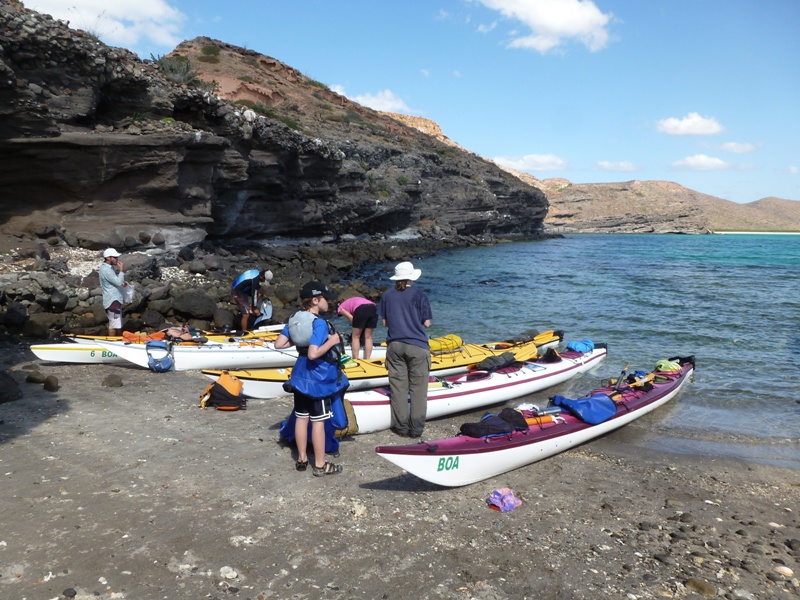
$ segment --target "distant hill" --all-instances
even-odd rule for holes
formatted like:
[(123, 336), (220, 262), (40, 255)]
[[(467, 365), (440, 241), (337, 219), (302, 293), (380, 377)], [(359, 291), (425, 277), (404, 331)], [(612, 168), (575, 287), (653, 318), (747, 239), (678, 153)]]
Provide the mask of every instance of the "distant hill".
[(599, 232), (665, 232), (764, 231), (800, 231), (800, 202), (775, 198), (767, 198), (746, 204), (740, 204), (691, 190), (673, 182), (663, 181), (632, 181), (617, 183), (573, 184), (563, 179), (549, 179), (539, 182), (538, 187), (544, 191), (551, 204), (545, 223), (548, 228), (564, 231)]
[[(800, 201), (769, 197), (745, 205), (700, 193), (669, 181), (633, 181), (616, 183), (574, 184), (565, 179), (555, 178), (541, 180), (529, 174), (498, 165), (524, 182), (542, 190), (551, 204), (544, 224), (548, 229), (561, 232), (603, 233), (630, 232), (657, 232), (706, 233), (717, 231), (800, 231)], [(444, 134), (436, 123), (427, 119), (392, 113), (394, 118), (431, 136), (446, 144), (466, 150)]]
[[(721, 230), (800, 231), (800, 202), (770, 198), (743, 205), (700, 193), (668, 181), (637, 181), (603, 184), (574, 184), (564, 179), (540, 179), (497, 165), (525, 183), (544, 191), (551, 206), (544, 222), (546, 229), (564, 232), (663, 232), (704, 233)], [(446, 136), (437, 123), (429, 119), (402, 114), (374, 112), (324, 88), (309, 86), (309, 80), (298, 71), (274, 59), (254, 53), (250, 56), (222, 53), (216, 57), (203, 56), (203, 50), (211, 41), (203, 37), (180, 44), (173, 54), (186, 56), (202, 79), (218, 83), (217, 94), (234, 101), (248, 101), (276, 108), (276, 115), (298, 120), (328, 139), (353, 134), (337, 126), (342, 119), (358, 122), (367, 118), (392, 131), (391, 121), (398, 122), (455, 149), (485, 160)], [(323, 97), (328, 104), (319, 101)]]

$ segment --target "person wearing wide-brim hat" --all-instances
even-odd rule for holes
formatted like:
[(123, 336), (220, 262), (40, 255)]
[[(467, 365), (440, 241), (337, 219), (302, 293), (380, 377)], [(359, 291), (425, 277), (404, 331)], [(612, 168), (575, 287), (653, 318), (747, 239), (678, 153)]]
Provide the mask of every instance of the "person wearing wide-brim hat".
[(427, 393), (430, 368), (430, 348), (426, 329), (431, 325), (432, 311), (427, 296), (422, 290), (412, 285), (421, 275), (421, 270), (415, 268), (411, 262), (402, 262), (397, 265), (391, 278), (396, 285), (383, 294), (378, 305), (378, 314), (387, 329), (387, 347), (386, 363), (391, 391), (391, 414), (392, 430), (399, 435), (416, 438), (420, 437), (423, 431), (427, 412)]

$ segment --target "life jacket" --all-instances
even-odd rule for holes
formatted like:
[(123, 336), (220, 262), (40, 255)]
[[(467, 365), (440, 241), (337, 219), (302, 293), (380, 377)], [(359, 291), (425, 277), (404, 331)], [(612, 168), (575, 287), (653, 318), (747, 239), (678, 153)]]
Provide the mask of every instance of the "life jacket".
[(289, 337), (298, 349), (298, 351), (305, 349), (305, 356), (307, 351), (313, 332), (313, 323), (318, 317), (309, 311), (305, 310), (300, 310), (291, 315), (287, 321)]
[(215, 407), (219, 410), (232, 411), (238, 410), (246, 408), (246, 398), (242, 395), (243, 387), (243, 382), (237, 377), (230, 375), (230, 371), (224, 370), (216, 381), (206, 387), (200, 397), (200, 407), (205, 408), (209, 406)]

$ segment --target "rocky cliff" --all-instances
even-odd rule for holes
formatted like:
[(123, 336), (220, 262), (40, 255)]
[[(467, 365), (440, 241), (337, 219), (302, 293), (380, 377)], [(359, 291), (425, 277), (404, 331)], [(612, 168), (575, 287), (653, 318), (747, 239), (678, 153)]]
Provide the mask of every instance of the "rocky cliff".
[(477, 156), (444, 143), (394, 119), (351, 102), (277, 60), (205, 37), (186, 42), (163, 60), (143, 61), (124, 49), (106, 47), (91, 36), (15, 3), (0, 3), (0, 143), (0, 233), (32, 234), (43, 227), (72, 245), (94, 248), (131, 242), (135, 245), (159, 232), (168, 244), (210, 238), (264, 239), (279, 236), (295, 238), (408, 232), (434, 238), (502, 234), (534, 236), (541, 232), (548, 205), (543, 193)]

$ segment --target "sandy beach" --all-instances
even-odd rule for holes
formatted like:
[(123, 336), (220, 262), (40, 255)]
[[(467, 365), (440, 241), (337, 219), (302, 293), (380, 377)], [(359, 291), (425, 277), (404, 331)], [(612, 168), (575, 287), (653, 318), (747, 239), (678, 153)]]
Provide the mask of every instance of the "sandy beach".
[[(290, 411), (290, 399), (250, 400), (246, 411), (226, 412), (199, 409), (198, 398), (209, 380), (194, 371), (158, 374), (132, 367), (44, 364), (21, 356), (8, 371), (25, 395), (0, 405), (0, 515), (0, 597), (9, 599), (168, 598), (427, 598), (492, 600), (510, 598), (702, 598), (782, 599), (800, 597), (800, 472), (726, 460), (651, 452), (637, 445), (636, 433), (624, 430), (533, 465), (464, 488), (442, 489), (402, 472), (375, 454), (375, 445), (400, 442), (390, 431), (353, 437), (341, 442), (342, 475), (320, 478), (293, 470), (293, 449), (278, 442), (278, 426)], [(490, 510), (485, 502), (492, 490), (510, 487), (523, 505), (505, 514)], [(449, 437), (473, 414), (429, 422), (424, 438)], [(25, 380), (32, 369), (58, 377), (59, 389), (53, 393)], [(106, 387), (108, 376), (120, 376), (123, 387)]]

